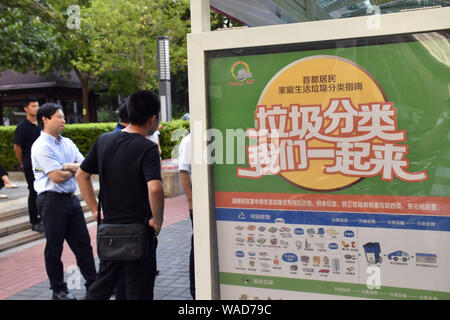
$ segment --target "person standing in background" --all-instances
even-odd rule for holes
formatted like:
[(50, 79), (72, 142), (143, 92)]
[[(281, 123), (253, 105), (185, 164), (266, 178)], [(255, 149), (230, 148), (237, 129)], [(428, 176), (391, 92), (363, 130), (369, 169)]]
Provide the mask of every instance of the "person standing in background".
[(82, 208), (79, 200), (74, 194), (77, 188), (77, 184), (74, 176), (84, 158), (72, 140), (61, 136), (65, 125), (64, 113), (59, 105), (52, 103), (46, 103), (39, 110), (37, 117), (40, 123), (43, 123), (43, 131), (31, 148), (32, 165), (35, 176), (35, 188), (38, 194), (36, 204), (44, 225), (46, 244), (44, 253), (46, 270), (53, 293), (52, 300), (73, 300), (77, 299), (68, 291), (67, 285), (64, 281), (64, 271), (61, 257), (65, 239), (76, 257), (77, 264), (86, 282), (86, 290), (95, 280), (97, 276), (90, 238)]
[(94, 174), (99, 174), (100, 186), (100, 194), (103, 223), (122, 225), (134, 223), (145, 223), (148, 236), (148, 251), (140, 260), (126, 261), (117, 261), (101, 260), (97, 279), (87, 291), (86, 300), (108, 300), (120, 279), (125, 274), (127, 300), (152, 300), (155, 281), (156, 261), (155, 240), (162, 227), (164, 208), (164, 192), (162, 182), (159, 153), (156, 145), (144, 137), (156, 131), (159, 123), (160, 103), (158, 95), (148, 91), (137, 91), (130, 96), (127, 108), (130, 124), (123, 130), (102, 134), (96, 141), (78, 170), (76, 177), (80, 190), (88, 206), (93, 214), (97, 217), (98, 204), (90, 177)]
[[(179, 147), (179, 168), (181, 184), (185, 192), (187, 199), (190, 218), (192, 227), (193, 227), (193, 217), (192, 194), (191, 171), (191, 136), (189, 132), (182, 140)], [(192, 233), (191, 242), (190, 259), (189, 264), (190, 286), (190, 293), (195, 301), (195, 279), (194, 256), (194, 239)]]
[(34, 180), (35, 180), (32, 168), (31, 157), (31, 148), (33, 144), (40, 135), (41, 129), (38, 124), (37, 117), (39, 106), (37, 99), (31, 96), (26, 102), (24, 109), (26, 113), (26, 118), (21, 122), (20, 122), (15, 131), (14, 138), (14, 149), (15, 155), (20, 165), (20, 170), (24, 173), (27, 183), (29, 191), (28, 200), (28, 209), (30, 222), (32, 226), (32, 230), (38, 232), (44, 232), (44, 229), (40, 217), (39, 219), (36, 203), (37, 194), (34, 188)]
[(147, 136), (148, 139), (153, 142), (158, 146), (158, 150), (161, 157), (162, 154), (162, 149), (161, 149), (159, 140), (160, 130), (164, 127), (161, 125), (159, 125), (156, 131), (151, 135)]
[[(4, 187), (8, 189), (17, 188), (17, 185), (14, 184), (9, 180), (8, 175), (6, 171), (0, 163), (0, 189), (2, 189)], [(4, 199), (8, 198), (8, 196), (4, 194), (0, 194), (0, 199)]]
[(119, 131), (127, 127), (129, 123), (128, 116), (127, 107), (127, 103), (128, 99), (126, 99), (123, 104), (119, 107), (119, 121), (113, 131)]

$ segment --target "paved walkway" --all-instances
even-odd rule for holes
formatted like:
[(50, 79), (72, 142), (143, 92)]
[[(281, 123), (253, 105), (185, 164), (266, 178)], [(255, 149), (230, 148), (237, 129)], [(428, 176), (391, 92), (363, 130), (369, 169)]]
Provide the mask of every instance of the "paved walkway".
[[(162, 230), (159, 236), (159, 242), (157, 250), (157, 262), (160, 274), (157, 278), (155, 288), (155, 299), (162, 300), (187, 300), (191, 299), (189, 291), (189, 274), (188, 270), (189, 260), (190, 240), (192, 232), (185, 196), (182, 196), (165, 200), (164, 222)], [(24, 246), (0, 253), (0, 300), (46, 300), (51, 299), (51, 292), (44, 264), (44, 255), (45, 239)], [(72, 281), (75, 272), (73, 268), (76, 264), (75, 257), (65, 242), (62, 258), (68, 285), (74, 287), (71, 291), (76, 297), (81, 298), (85, 296), (84, 279), (79, 284), (79, 281)], [(96, 250), (96, 223), (92, 222), (88, 226), (95, 257), (98, 265)], [(10, 200), (17, 199), (13, 194), (12, 190), (8, 190)], [(7, 205), (5, 200), (2, 204)], [(15, 189), (19, 192), (23, 191)]]
[(6, 199), (0, 199), (0, 207), (2, 207), (6, 204), (10, 204), (14, 202), (13, 200), (17, 200), (21, 199), (25, 200), (28, 195), (28, 189), (26, 181), (20, 181), (14, 180), (16, 181), (12, 181), (19, 187), (16, 189), (10, 189), (2, 188), (0, 191), (1, 194), (5, 194), (9, 197)]

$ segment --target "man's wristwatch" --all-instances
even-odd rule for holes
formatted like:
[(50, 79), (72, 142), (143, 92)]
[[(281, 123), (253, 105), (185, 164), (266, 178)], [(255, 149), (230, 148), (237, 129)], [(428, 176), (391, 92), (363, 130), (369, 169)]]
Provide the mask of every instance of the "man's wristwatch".
[(67, 164), (63, 164), (62, 166), (62, 170), (65, 171), (67, 170)]

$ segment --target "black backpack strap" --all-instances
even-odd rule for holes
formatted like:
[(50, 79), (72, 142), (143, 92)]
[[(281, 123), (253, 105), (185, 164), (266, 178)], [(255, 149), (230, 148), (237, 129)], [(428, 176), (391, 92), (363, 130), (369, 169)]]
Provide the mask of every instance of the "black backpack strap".
[(103, 197), (103, 191), (102, 193), (103, 187), (102, 188), (103, 182), (103, 172), (104, 156), (107, 149), (115, 139), (113, 138), (115, 137), (114, 132), (110, 132), (110, 133), (105, 134), (100, 137), (98, 143), (99, 150), (97, 150), (99, 175), (99, 180), (100, 188), (98, 196), (97, 220), (97, 225), (98, 227), (101, 223), (101, 204)]

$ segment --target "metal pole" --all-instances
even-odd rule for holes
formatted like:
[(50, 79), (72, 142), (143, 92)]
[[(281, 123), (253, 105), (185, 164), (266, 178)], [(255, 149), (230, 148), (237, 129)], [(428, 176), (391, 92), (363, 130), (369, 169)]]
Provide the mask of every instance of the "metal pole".
[(161, 104), (161, 121), (172, 121), (171, 102), (171, 96), (170, 73), (170, 60), (169, 45), (169, 41), (168, 37), (164, 36), (159, 36), (157, 42), (158, 64), (159, 86), (159, 93)]

